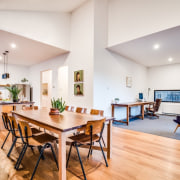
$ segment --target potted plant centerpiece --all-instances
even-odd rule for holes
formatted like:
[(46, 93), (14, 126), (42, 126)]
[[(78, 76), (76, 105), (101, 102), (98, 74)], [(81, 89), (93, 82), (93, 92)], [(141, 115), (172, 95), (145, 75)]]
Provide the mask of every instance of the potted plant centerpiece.
[(61, 113), (65, 110), (66, 105), (65, 104), (65, 100), (63, 103), (62, 96), (59, 100), (59, 97), (56, 101), (53, 97), (53, 99), (51, 99), (51, 103), (52, 107), (50, 110), (50, 113), (48, 114), (53, 115), (57, 115)]
[(6, 88), (11, 94), (11, 95), (13, 102), (18, 102), (19, 101), (18, 98), (19, 93), (23, 90), (22, 89), (18, 89), (18, 87), (14, 85), (13, 86), (7, 87)]

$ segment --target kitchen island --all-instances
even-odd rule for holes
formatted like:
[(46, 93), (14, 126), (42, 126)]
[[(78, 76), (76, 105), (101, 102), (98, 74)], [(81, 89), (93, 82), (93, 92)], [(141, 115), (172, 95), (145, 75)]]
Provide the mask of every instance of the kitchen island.
[(34, 104), (34, 102), (14, 102), (0, 101), (0, 130), (4, 129), (1, 117), (3, 111), (4, 112), (10, 113), (11, 111), (23, 109), (22, 108), (23, 105), (29, 106), (33, 106)]

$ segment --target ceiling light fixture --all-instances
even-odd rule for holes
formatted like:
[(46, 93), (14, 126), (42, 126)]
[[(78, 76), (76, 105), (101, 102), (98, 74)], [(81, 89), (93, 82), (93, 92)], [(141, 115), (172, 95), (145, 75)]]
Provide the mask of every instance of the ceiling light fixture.
[(160, 45), (158, 44), (154, 44), (153, 49), (154, 49), (156, 50), (160, 48)]
[(172, 56), (171, 58), (170, 56), (168, 59), (169, 62), (172, 62), (173, 60)]
[(16, 48), (16, 44), (15, 43), (11, 43), (11, 48), (15, 49)]
[(4, 58), (4, 74), (2, 74), (2, 79), (6, 79), (10, 78), (10, 74), (8, 72), (8, 55), (9, 51), (5, 51), (3, 54)]

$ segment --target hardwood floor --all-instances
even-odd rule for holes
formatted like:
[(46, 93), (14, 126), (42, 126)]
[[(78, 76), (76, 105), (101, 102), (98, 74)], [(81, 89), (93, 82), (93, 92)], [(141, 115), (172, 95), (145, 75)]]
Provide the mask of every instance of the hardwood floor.
[[(88, 151), (85, 149), (80, 149), (80, 153), (82, 157), (86, 172), (88, 180), (104, 180), (108, 179), (115, 180), (180, 180), (180, 141), (176, 140), (149, 134), (113, 127), (113, 135), (112, 139), (113, 143), (112, 159), (108, 160), (109, 166), (108, 168), (105, 166), (102, 155), (100, 151), (93, 151), (93, 155), (87, 162), (86, 157)], [(43, 161), (41, 161), (34, 179), (41, 180), (54, 180), (58, 179), (58, 172), (55, 164), (52, 158), (50, 151), (46, 151), (45, 154), (46, 159)], [(75, 148), (72, 151), (72, 155), (69, 162), (69, 167), (67, 170), (67, 175), (69, 180), (74, 180), (83, 179), (82, 173), (80, 167), (80, 166)], [(27, 152), (22, 163), (23, 168), (19, 171), (25, 171), (24, 175), (24, 179), (29, 179), (38, 157), (38, 151), (35, 151), (35, 155), (30, 151)], [(11, 156), (12, 164), (17, 157), (21, 149), (21, 146), (14, 150)], [(0, 131), (0, 146), (3, 140), (6, 133), (4, 131)], [(10, 145), (11, 137), (8, 142), (5, 146), (3, 150), (6, 154)], [(67, 146), (67, 153), (69, 149)]]

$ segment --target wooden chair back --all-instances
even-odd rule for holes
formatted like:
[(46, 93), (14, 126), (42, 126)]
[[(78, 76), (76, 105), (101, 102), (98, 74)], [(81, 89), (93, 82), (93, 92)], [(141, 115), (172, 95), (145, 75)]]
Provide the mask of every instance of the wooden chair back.
[(12, 116), (8, 116), (10, 127), (13, 135), (16, 136), (16, 133), (18, 129), (18, 125), (16, 121), (15, 117)]
[(22, 106), (22, 110), (33, 110), (33, 107), (27, 106)]
[(9, 131), (10, 131), (9, 122), (8, 117), (8, 113), (2, 112), (2, 118), (4, 126), (5, 129)]
[(65, 110), (70, 112), (74, 112), (74, 106), (67, 106), (66, 105)]
[(97, 134), (101, 134), (103, 130), (104, 126), (105, 119), (100, 119), (102, 120), (89, 121), (87, 122), (85, 132), (86, 135), (91, 135), (91, 131), (92, 133), (92, 135)]
[(159, 109), (162, 99), (156, 99), (156, 102), (154, 106), (154, 112), (157, 112)]
[(28, 122), (20, 120), (18, 121), (18, 125), (21, 137), (24, 139), (25, 138), (32, 137), (32, 131), (28, 123)]
[(85, 114), (87, 113), (87, 108), (85, 108), (77, 107), (76, 109), (76, 113), (80, 113)]
[(104, 111), (102, 110), (91, 109), (90, 114), (93, 115), (98, 115), (103, 116), (104, 115)]
[(34, 111), (35, 110), (38, 110), (40, 108), (37, 106), (33, 106)]

